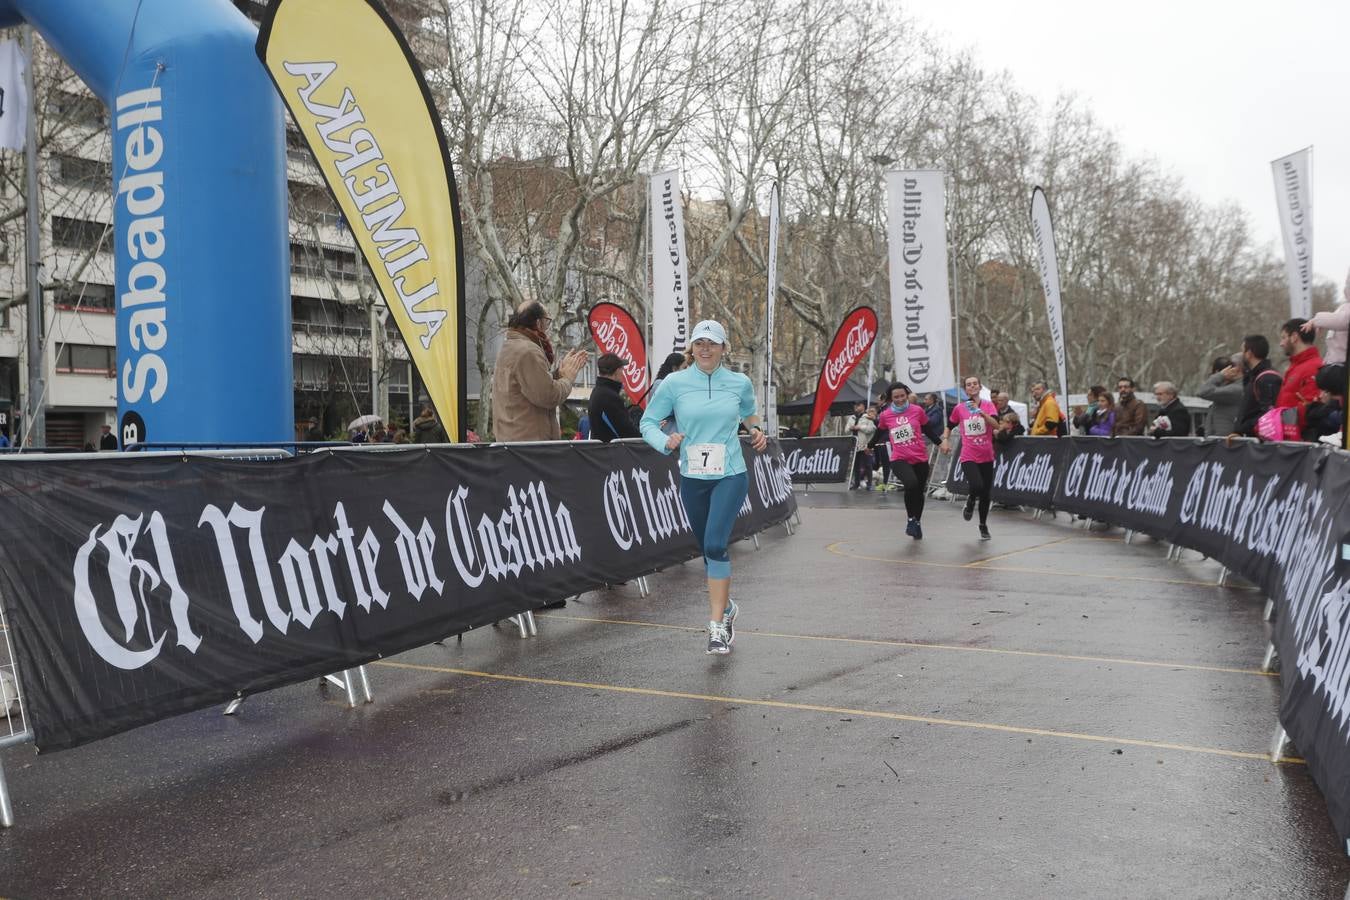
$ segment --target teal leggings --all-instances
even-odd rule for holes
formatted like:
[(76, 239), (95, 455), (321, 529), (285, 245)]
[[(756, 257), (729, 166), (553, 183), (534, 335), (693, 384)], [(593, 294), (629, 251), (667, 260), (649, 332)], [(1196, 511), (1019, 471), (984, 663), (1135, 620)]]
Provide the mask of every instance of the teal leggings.
[(697, 542), (704, 556), (707, 577), (711, 579), (725, 579), (732, 576), (728, 548), (736, 517), (748, 494), (748, 478), (746, 472), (713, 480), (682, 478), (680, 484), (681, 498)]

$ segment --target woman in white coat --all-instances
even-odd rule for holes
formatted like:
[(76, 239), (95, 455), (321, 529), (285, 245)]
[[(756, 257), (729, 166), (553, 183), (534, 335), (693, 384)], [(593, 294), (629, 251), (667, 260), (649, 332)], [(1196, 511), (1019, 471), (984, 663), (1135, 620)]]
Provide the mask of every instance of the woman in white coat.
[(1309, 343), (1315, 337), (1317, 329), (1328, 329), (1326, 350), (1322, 357), (1326, 364), (1345, 364), (1347, 355), (1347, 341), (1350, 331), (1350, 275), (1348, 275), (1341, 302), (1334, 310), (1316, 313), (1301, 329), (1309, 336)]

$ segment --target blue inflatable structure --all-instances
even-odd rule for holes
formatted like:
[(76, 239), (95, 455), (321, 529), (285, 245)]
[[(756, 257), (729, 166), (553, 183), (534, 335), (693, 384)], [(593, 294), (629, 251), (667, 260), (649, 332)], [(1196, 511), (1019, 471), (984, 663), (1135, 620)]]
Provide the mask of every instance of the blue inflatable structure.
[(254, 51), (257, 29), (226, 0), (0, 0), (0, 27), (30, 23), (108, 107), (112, 145), (116, 272), (119, 435), (123, 442), (247, 442), (293, 439), (289, 259), (282, 104)]

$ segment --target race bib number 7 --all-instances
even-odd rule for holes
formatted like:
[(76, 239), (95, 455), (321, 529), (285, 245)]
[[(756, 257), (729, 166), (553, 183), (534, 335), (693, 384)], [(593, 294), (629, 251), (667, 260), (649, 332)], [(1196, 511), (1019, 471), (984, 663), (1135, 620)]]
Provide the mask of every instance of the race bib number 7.
[(691, 475), (712, 476), (720, 476), (725, 474), (725, 467), (726, 445), (719, 443), (702, 443), (689, 446), (686, 457), (687, 463), (687, 473)]

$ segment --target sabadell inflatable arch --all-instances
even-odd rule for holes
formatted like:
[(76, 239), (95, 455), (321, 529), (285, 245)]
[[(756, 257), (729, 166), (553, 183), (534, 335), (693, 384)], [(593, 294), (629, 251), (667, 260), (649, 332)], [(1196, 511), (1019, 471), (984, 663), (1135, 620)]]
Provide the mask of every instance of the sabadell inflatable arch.
[(242, 442), (291, 440), (293, 419), (285, 151), (281, 103), (255, 52), (256, 28), (226, 0), (0, 0), (0, 27), (30, 23), (109, 108), (114, 200), (119, 437), (125, 442)]

